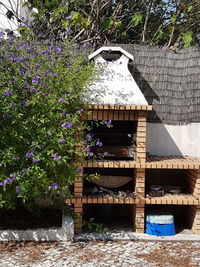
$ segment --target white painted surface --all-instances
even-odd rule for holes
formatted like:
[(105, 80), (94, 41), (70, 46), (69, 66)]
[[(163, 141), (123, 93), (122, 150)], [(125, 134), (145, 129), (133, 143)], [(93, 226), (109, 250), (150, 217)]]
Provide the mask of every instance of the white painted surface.
[(188, 156), (200, 157), (200, 123), (195, 123), (184, 125), (166, 125), (159, 123), (147, 123), (147, 150), (151, 155), (170, 156), (170, 155), (177, 156), (181, 155)]
[(47, 229), (43, 228), (39, 229), (15, 230), (0, 230), (0, 241), (69, 241), (73, 240), (74, 236), (74, 220), (70, 217), (64, 214), (63, 213), (62, 222), (62, 227), (60, 228), (51, 228)]
[(104, 46), (100, 48), (88, 56), (89, 60), (90, 60), (95, 57), (102, 52), (108, 51), (106, 52), (113, 51), (120, 52), (126, 56), (128, 58), (132, 60), (134, 59), (133, 56), (134, 55), (132, 55), (122, 48), (121, 47), (109, 46)]
[[(15, 31), (19, 27), (20, 23), (21, 22), (18, 22), (16, 18), (12, 18), (11, 20), (7, 18), (6, 13), (9, 10), (11, 10), (17, 17), (31, 20), (30, 13), (31, 15), (31, 10), (26, 4), (24, 7), (23, 3), (27, 1), (23, 0), (1, 0), (0, 9), (0, 30), (5, 30), (7, 29)], [(36, 11), (37, 13), (37, 10), (34, 9), (34, 13)]]
[[(94, 53), (89, 57), (94, 59), (95, 63), (99, 71), (99, 79), (93, 84), (91, 88), (93, 92), (93, 94), (89, 96), (89, 102), (95, 104), (95, 103), (102, 104), (111, 104), (126, 105), (130, 104), (135, 105), (148, 105), (148, 104), (142, 93), (128, 69), (128, 64), (130, 57), (123, 53), (119, 59), (111, 61), (108, 61), (99, 54)], [(119, 48), (118, 52), (123, 52), (123, 50)], [(101, 47), (100, 52), (105, 50)], [(109, 51), (108, 50), (107, 46), (105, 51)], [(108, 48), (112, 51), (112, 47)], [(116, 49), (113, 50), (116, 51)]]

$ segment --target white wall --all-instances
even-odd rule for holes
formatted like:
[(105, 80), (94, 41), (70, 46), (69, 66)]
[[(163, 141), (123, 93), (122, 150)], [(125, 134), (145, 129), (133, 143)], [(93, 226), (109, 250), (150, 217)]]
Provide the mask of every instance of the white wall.
[(30, 10), (27, 6), (23, 6), (23, 2), (24, 4), (25, 0), (1, 0), (0, 2), (2, 3), (0, 6), (0, 30), (10, 29), (11, 30), (15, 31), (18, 27), (20, 23), (15, 19), (11, 19), (11, 20), (6, 17), (6, 13), (8, 9), (10, 10), (20, 18), (25, 17), (23, 18), (28, 19), (30, 16)]
[(147, 123), (147, 152), (153, 155), (167, 155), (165, 156), (174, 155), (186, 155), (191, 156), (200, 157), (200, 123), (194, 123), (186, 125), (180, 125), (176, 126), (172, 125), (166, 125), (159, 123)]

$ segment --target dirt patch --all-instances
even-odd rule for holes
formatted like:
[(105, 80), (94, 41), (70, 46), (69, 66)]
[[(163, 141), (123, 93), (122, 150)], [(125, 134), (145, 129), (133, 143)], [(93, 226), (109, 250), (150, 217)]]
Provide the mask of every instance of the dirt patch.
[(0, 242), (0, 254), (2, 255), (6, 254), (7, 256), (14, 257), (16, 261), (22, 264), (33, 263), (41, 261), (44, 257), (47, 250), (58, 247), (59, 243), (57, 242), (30, 242), (15, 242), (9, 241), (11, 242)]
[(193, 246), (192, 247), (192, 243), (187, 242), (187, 244), (183, 243), (181, 244), (173, 243), (165, 242), (167, 243), (158, 244), (155, 246), (155, 250), (149, 253), (141, 254), (134, 254), (139, 258), (141, 258), (151, 263), (153, 263), (160, 267), (166, 266), (171, 267), (193, 267), (198, 266), (194, 263), (192, 263), (191, 254), (195, 251), (200, 251), (200, 249)]

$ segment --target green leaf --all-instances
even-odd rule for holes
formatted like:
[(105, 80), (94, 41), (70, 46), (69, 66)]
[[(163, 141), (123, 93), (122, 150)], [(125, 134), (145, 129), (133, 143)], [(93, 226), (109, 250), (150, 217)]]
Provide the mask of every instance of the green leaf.
[(123, 25), (122, 22), (123, 21), (115, 21), (114, 24), (116, 28), (121, 29)]
[(105, 30), (108, 30), (111, 26), (112, 24), (113, 26), (113, 20), (110, 16), (110, 18), (107, 18), (107, 19), (103, 21), (102, 25)]
[(188, 12), (190, 12), (193, 8), (193, 6), (191, 4), (188, 8)]
[(74, 12), (73, 15), (72, 19), (74, 23), (81, 23), (83, 18), (82, 17), (80, 13), (78, 12)]
[(69, 26), (69, 21), (68, 20), (64, 20), (63, 22), (62, 20), (62, 25), (64, 28), (68, 28)]
[(91, 22), (89, 18), (85, 20), (84, 27), (87, 28), (90, 26), (90, 22)]
[(177, 17), (176, 15), (173, 15), (170, 19), (171, 22), (174, 23), (176, 21)]
[(143, 15), (139, 13), (137, 14), (136, 14), (132, 17), (132, 21), (134, 24), (136, 26), (141, 23), (143, 19)]
[(184, 47), (188, 47), (191, 46), (193, 39), (192, 34), (193, 36), (193, 32), (192, 31), (188, 31), (184, 33), (183, 32), (182, 38), (184, 42)]

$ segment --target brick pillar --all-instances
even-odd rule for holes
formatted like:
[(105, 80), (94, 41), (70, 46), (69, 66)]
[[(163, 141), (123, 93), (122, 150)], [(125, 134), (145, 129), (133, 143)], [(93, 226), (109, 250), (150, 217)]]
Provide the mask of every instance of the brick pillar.
[(196, 234), (200, 234), (200, 206), (191, 206), (190, 215), (190, 221), (192, 228), (191, 226), (192, 231)]
[(144, 198), (145, 196), (145, 168), (136, 168), (135, 171), (135, 191), (138, 198)]
[(188, 170), (188, 189), (190, 194), (192, 194), (197, 197), (200, 198), (200, 170)]
[(138, 111), (138, 121), (137, 125), (136, 142), (136, 148), (137, 158), (137, 162), (146, 164), (145, 163), (146, 161), (146, 112), (144, 111)]
[[(83, 195), (83, 174), (84, 173), (80, 172), (79, 171), (78, 176), (75, 180), (74, 187), (74, 197), (82, 197)], [(84, 170), (83, 169), (82, 165), (79, 165), (80, 170)]]
[(75, 203), (74, 206), (75, 219), (74, 222), (74, 233), (77, 234), (82, 232), (82, 218), (83, 208), (83, 204), (81, 203)]
[(74, 197), (76, 197), (76, 201), (74, 204), (74, 213), (75, 217), (74, 224), (74, 233), (77, 234), (81, 232), (82, 232), (82, 220), (83, 206), (82, 202), (83, 192), (83, 160), (81, 152), (83, 151), (83, 146), (81, 141), (83, 134), (81, 124), (78, 132), (77, 135), (77, 141), (76, 148), (75, 148), (77, 153), (76, 160), (78, 172), (77, 171), (77, 176), (74, 183)]
[(144, 219), (145, 209), (144, 204), (136, 204), (135, 211), (136, 211), (135, 214), (135, 231), (138, 233), (144, 233), (144, 227), (145, 217)]

